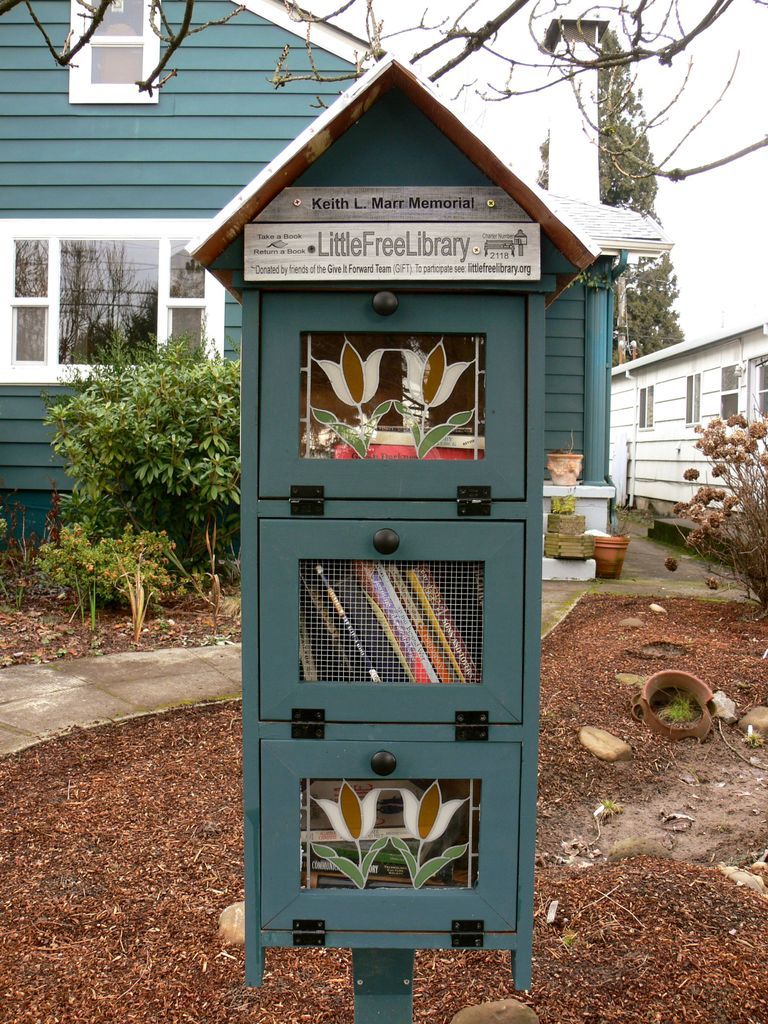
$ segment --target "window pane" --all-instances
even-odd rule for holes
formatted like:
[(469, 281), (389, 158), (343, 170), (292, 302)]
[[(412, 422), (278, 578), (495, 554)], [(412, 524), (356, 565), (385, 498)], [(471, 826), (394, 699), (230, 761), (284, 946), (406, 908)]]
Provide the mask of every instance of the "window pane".
[(82, 240), (62, 240), (61, 245), (61, 272), (59, 358), (60, 363), (90, 363), (98, 359), (100, 352), (118, 336), (131, 348), (153, 344), (157, 332), (158, 242), (151, 240), (102, 241)]
[(349, 683), (422, 684), (473, 684), (482, 680), (484, 563), (471, 561), (393, 561), (381, 562), (315, 558), (299, 560), (299, 673), (303, 681), (337, 681)]
[(734, 392), (721, 396), (721, 417), (725, 419), (738, 413), (738, 394)]
[(738, 386), (738, 378), (736, 374), (736, 364), (721, 368), (721, 391), (729, 391), (736, 390)]
[(190, 348), (194, 350), (199, 348), (202, 343), (203, 311), (201, 308), (182, 308), (173, 308), (169, 310), (169, 335), (176, 338), (186, 337)]
[(130, 46), (98, 46), (93, 43), (92, 48), (91, 81), (94, 84), (131, 84), (143, 79), (143, 48)]
[(44, 362), (46, 357), (47, 313), (47, 308), (42, 306), (34, 307), (19, 307), (14, 310), (14, 362)]
[(485, 442), (485, 336), (469, 334), (319, 333), (301, 335), (301, 372), (299, 418), (300, 456), (313, 459), (384, 459), (467, 460), (484, 458)]
[(144, 10), (147, 0), (113, 0), (94, 36), (141, 36), (143, 32)]
[(48, 242), (39, 240), (17, 240), (15, 244), (15, 296), (20, 297), (46, 297), (48, 290)]
[(694, 390), (693, 413), (693, 417), (692, 422), (697, 423), (700, 419), (701, 386), (701, 374), (696, 374), (694, 377)]
[(694, 376), (688, 376), (686, 382), (686, 423), (690, 423), (693, 422), (694, 383)]
[(173, 241), (171, 245), (170, 292), (171, 298), (204, 298), (205, 288), (205, 269), (185, 251), (185, 241)]
[(476, 779), (389, 779), (385, 780), (303, 779), (300, 784), (301, 888), (454, 888), (467, 889), (475, 887), (478, 875), (481, 781)]

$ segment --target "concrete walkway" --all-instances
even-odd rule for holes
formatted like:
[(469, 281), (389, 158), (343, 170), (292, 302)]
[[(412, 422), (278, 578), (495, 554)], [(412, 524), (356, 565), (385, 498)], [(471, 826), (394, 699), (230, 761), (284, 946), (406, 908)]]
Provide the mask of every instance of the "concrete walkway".
[[(17, 751), (71, 728), (119, 720), (189, 704), (235, 698), (241, 694), (240, 646), (174, 649), (142, 653), (127, 653), (41, 665), (10, 668), (0, 671), (0, 756)], [(695, 559), (641, 537), (633, 537), (622, 577), (619, 581), (593, 581), (585, 583), (550, 581), (543, 584), (542, 637), (561, 621), (585, 593), (609, 593), (662, 597), (735, 598), (737, 591), (710, 591), (705, 584), (706, 568)], [(680, 564), (675, 574), (667, 571), (662, 563), (671, 552)]]

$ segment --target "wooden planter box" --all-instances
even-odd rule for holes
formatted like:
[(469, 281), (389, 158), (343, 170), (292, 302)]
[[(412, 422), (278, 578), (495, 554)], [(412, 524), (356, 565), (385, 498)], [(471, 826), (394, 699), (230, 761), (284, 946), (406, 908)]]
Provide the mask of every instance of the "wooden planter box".
[(546, 557), (573, 559), (587, 559), (592, 557), (594, 552), (594, 538), (590, 536), (574, 536), (566, 534), (549, 532), (545, 535), (544, 546), (544, 553)]
[(565, 515), (554, 513), (549, 513), (547, 521), (547, 533), (574, 536), (582, 535), (586, 527), (586, 517), (583, 515), (573, 514)]

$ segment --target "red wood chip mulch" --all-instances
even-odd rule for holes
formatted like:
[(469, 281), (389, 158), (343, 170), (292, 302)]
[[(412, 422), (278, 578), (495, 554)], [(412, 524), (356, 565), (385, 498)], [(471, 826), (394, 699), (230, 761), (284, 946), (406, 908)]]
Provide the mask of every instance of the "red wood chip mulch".
[[(263, 989), (244, 988), (242, 951), (222, 948), (216, 937), (217, 914), (242, 894), (240, 706), (230, 704), (179, 711), (69, 735), (0, 760), (0, 1023), (5, 1024), (299, 1024), (353, 1024), (348, 952), (270, 950)], [(768, 1023), (768, 977), (765, 966), (768, 900), (735, 885), (709, 865), (642, 858), (580, 870), (549, 866), (537, 872), (534, 989), (525, 998), (548, 1024), (762, 1024)], [(668, 602), (669, 617), (664, 623), (647, 615), (647, 600), (585, 601), (544, 643), (543, 809), (555, 800), (585, 800), (605, 767), (571, 744), (574, 729), (592, 714), (602, 716), (591, 723), (631, 733), (640, 750), (631, 768), (639, 788), (659, 756), (673, 757), (672, 746), (654, 738), (647, 749), (626, 714), (626, 694), (611, 680), (615, 671), (639, 671), (631, 656), (617, 664), (618, 653), (661, 637), (692, 645), (693, 670), (704, 676), (723, 664), (744, 683), (744, 700), (765, 700), (768, 678), (757, 648), (768, 647), (767, 625), (744, 620), (744, 606)], [(512, 995), (508, 953), (427, 951), (417, 954), (414, 1019), (421, 1024), (446, 1024), (463, 1005)], [(648, 631), (620, 631), (617, 621), (638, 612), (649, 621)], [(545, 923), (551, 900), (559, 901), (554, 924)]]

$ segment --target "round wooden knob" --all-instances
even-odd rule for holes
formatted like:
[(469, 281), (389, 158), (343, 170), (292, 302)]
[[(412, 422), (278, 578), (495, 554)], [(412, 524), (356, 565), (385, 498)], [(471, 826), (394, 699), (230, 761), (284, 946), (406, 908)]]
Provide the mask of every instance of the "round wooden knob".
[(392, 554), (399, 548), (400, 541), (399, 535), (394, 531), (388, 528), (377, 530), (373, 537), (373, 546), (380, 554)]
[(384, 776), (391, 775), (395, 769), (397, 764), (395, 756), (390, 752), (381, 750), (374, 754), (371, 759), (371, 768), (377, 775)]
[(399, 305), (399, 301), (396, 295), (390, 291), (380, 291), (373, 296), (372, 303), (373, 308), (376, 313), (382, 316), (389, 316), (396, 312)]

